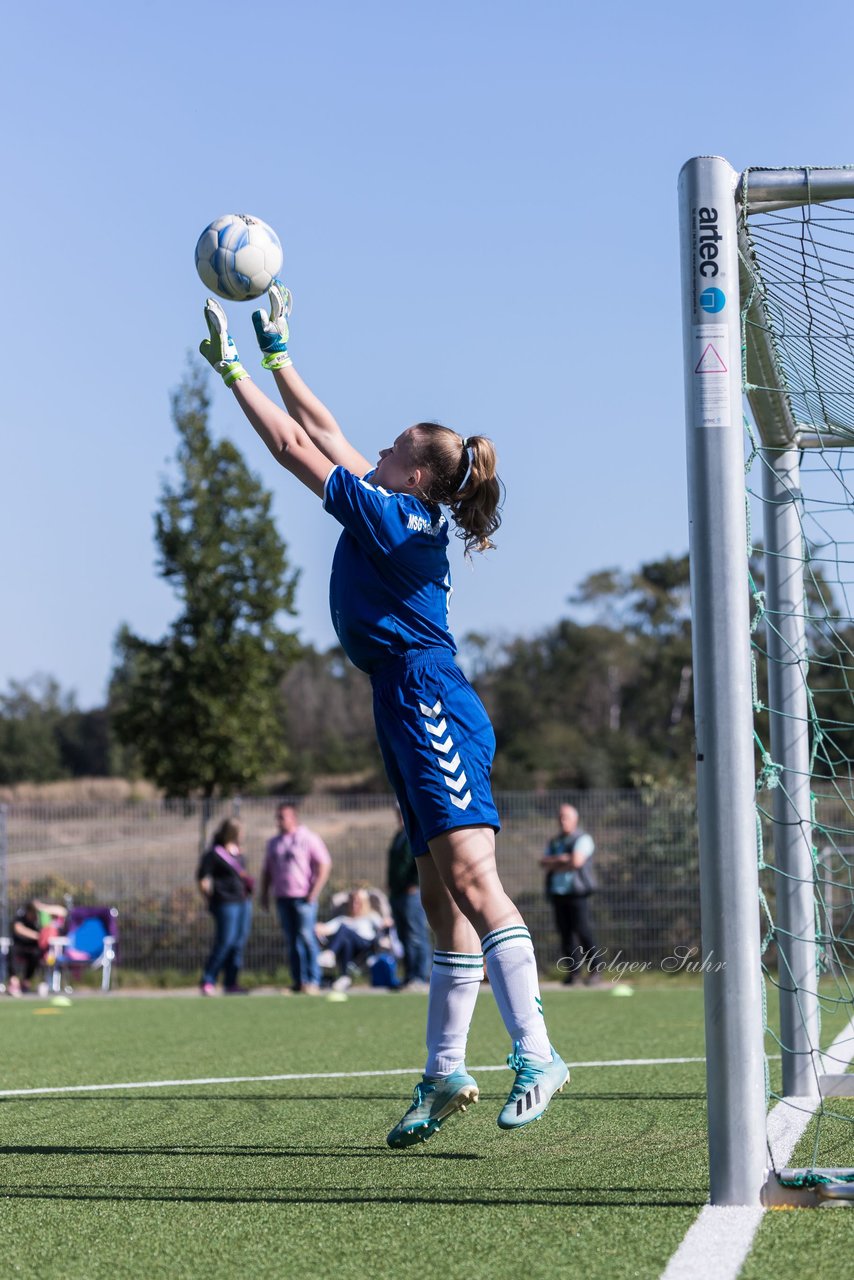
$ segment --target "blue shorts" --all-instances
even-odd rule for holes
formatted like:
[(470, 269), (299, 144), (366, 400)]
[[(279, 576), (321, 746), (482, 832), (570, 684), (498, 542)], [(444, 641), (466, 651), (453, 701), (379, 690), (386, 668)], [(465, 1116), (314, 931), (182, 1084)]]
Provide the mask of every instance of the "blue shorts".
[(415, 857), (427, 853), (429, 840), (456, 828), (487, 826), (499, 831), (500, 823), (491, 792), (490, 777), (496, 737), (480, 699), (445, 648), (413, 651), (372, 675), (374, 717), (385, 768), (399, 804), (406, 833)]

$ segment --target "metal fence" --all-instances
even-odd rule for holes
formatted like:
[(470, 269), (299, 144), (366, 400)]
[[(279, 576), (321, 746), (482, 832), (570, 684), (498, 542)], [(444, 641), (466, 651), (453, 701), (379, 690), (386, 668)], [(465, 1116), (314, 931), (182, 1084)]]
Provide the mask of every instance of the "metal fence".
[[(245, 830), (244, 848), (251, 872), (259, 873), (266, 839), (275, 833), (276, 800), (252, 798), (203, 806), (201, 802), (136, 801), (118, 805), (64, 806), (32, 804), (0, 805), (0, 932), (8, 936), (9, 913), (31, 898), (115, 907), (119, 913), (119, 952), (115, 975), (150, 975), (152, 983), (198, 973), (211, 941), (212, 927), (194, 881), (201, 843), (223, 816), (237, 812)], [(557, 832), (557, 805), (568, 801), (579, 809), (583, 826), (597, 840), (596, 867), (600, 888), (593, 900), (592, 912), (603, 963), (629, 962), (667, 969), (666, 959), (700, 946), (696, 818), (693, 794), (686, 792), (589, 791), (582, 793), (499, 793), (496, 798), (503, 825), (498, 842), (499, 868), (504, 885), (521, 910), (532, 933), (543, 973), (553, 971), (561, 953), (538, 863), (548, 839)], [(385, 888), (387, 849), (396, 830), (396, 813), (390, 796), (311, 796), (300, 802), (300, 819), (324, 838), (334, 862), (325, 897), (363, 881)], [(274, 913), (256, 912), (246, 958), (246, 972), (273, 976), (284, 967), (283, 944)]]

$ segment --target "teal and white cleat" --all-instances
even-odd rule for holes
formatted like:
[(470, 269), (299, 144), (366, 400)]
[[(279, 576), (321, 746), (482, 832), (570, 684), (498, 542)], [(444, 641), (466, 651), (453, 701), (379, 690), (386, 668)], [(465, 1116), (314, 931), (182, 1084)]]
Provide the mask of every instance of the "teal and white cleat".
[(388, 1146), (395, 1148), (404, 1148), (427, 1141), (441, 1126), (447, 1118), (457, 1112), (465, 1112), (467, 1105), (478, 1102), (479, 1091), (475, 1080), (463, 1070), (459, 1070), (446, 1077), (430, 1078), (425, 1076), (415, 1087), (412, 1105), (398, 1124), (392, 1129), (387, 1138)]
[(508, 1056), (507, 1064), (516, 1071), (516, 1078), (507, 1100), (497, 1119), (498, 1126), (506, 1130), (519, 1128), (541, 1117), (555, 1093), (561, 1092), (570, 1079), (570, 1074), (566, 1065), (552, 1047), (552, 1062), (543, 1062), (523, 1056), (520, 1051), (520, 1043), (516, 1042), (513, 1053)]

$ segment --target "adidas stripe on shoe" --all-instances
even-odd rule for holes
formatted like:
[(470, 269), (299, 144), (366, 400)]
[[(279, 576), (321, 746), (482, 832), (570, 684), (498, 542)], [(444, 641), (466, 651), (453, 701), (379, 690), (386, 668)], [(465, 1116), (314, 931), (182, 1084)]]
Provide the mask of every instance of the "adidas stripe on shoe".
[(551, 1062), (543, 1062), (523, 1056), (518, 1041), (507, 1060), (508, 1065), (516, 1071), (516, 1078), (507, 1100), (497, 1119), (498, 1126), (506, 1130), (519, 1128), (541, 1117), (555, 1093), (562, 1091), (570, 1077), (568, 1068), (553, 1048)]

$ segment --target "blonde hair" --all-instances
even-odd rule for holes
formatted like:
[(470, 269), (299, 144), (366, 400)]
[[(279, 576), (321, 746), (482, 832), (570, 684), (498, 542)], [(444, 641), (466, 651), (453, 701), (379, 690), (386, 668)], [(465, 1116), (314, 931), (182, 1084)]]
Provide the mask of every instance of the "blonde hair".
[(464, 439), (455, 431), (436, 423), (417, 423), (413, 429), (413, 462), (426, 468), (431, 477), (424, 496), (427, 501), (447, 506), (457, 527), (457, 535), (463, 539), (467, 556), (473, 551), (485, 551), (494, 547), (491, 537), (501, 524), (500, 508), (501, 486), (496, 470), (497, 461), (495, 447), (489, 438), (477, 435)]

